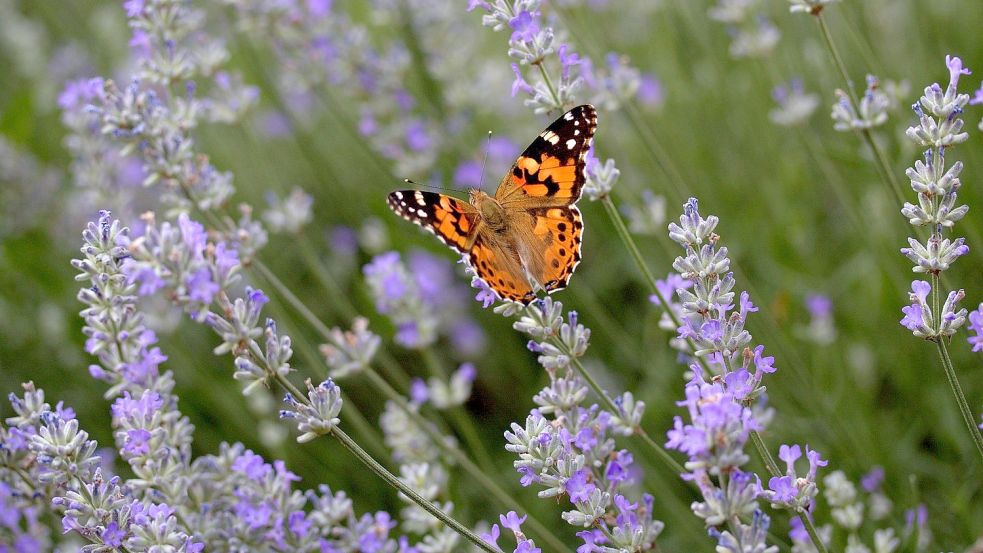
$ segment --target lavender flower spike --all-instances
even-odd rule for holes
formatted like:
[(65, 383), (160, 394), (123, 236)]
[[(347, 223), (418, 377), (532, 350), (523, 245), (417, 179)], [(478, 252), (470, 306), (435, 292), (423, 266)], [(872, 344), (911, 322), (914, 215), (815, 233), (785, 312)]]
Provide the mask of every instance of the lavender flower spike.
[(925, 243), (913, 237), (908, 238), (909, 246), (900, 250), (913, 264), (912, 272), (931, 275), (931, 282), (915, 281), (912, 285), (911, 304), (902, 309), (905, 316), (900, 322), (916, 336), (932, 340), (953, 335), (965, 322), (968, 314), (966, 309), (959, 308), (958, 303), (966, 294), (961, 290), (947, 292), (945, 301), (937, 313), (938, 303), (929, 301), (929, 293), (939, 296), (940, 274), (948, 269), (956, 260), (970, 252), (963, 237), (948, 238), (943, 236), (944, 231), (950, 228), (968, 212), (968, 206), (957, 204), (957, 195), (962, 183), (958, 177), (964, 165), (958, 160), (946, 169), (946, 158), (950, 148), (966, 140), (968, 135), (962, 131), (963, 121), (960, 116), (964, 107), (970, 100), (969, 94), (958, 93), (958, 84), (961, 76), (969, 73), (958, 57), (946, 56), (946, 66), (949, 72), (949, 81), (944, 90), (938, 82), (926, 87), (922, 96), (912, 107), (918, 119), (918, 125), (907, 128), (906, 135), (919, 145), (926, 148), (922, 159), (918, 159), (906, 172), (918, 200), (918, 205), (906, 202), (900, 211), (913, 226), (929, 227), (931, 234)]

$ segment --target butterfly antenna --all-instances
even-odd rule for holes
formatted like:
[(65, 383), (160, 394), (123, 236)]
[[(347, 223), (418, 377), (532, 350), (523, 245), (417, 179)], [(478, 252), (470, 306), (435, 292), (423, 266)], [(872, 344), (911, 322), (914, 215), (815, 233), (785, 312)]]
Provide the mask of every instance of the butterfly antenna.
[(411, 185), (415, 187), (420, 187), (432, 189), (439, 190), (447, 192), (460, 192), (460, 190), (442, 187), (434, 185), (426, 184), (421, 184), (405, 177), (403, 180), (404, 183)]
[(483, 180), (485, 172), (485, 168), (487, 161), (490, 148), (490, 140), (492, 136), (492, 131), (488, 131), (486, 142), (486, 146), (483, 158), (480, 175), (478, 188), (481, 189), (483, 184)]

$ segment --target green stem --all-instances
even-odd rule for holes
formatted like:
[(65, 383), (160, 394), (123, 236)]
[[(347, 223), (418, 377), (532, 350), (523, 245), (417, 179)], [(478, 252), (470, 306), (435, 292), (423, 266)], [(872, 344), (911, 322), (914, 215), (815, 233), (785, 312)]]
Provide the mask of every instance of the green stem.
[[(456, 430), (464, 439), (481, 468), (487, 473), (495, 472), (494, 464), (478, 433), (473, 421), (466, 413), (462, 406), (454, 406), (444, 411), (449, 415), (451, 423)], [(432, 376), (446, 382), (449, 377), (430, 346), (419, 350), (429, 371)]]
[[(442, 452), (450, 457), (456, 462), (473, 478), (486, 488), (500, 505), (505, 508), (517, 511), (528, 511), (493, 480), (479, 467), (458, 449), (447, 444), (440, 433), (434, 428), (432, 424), (410, 405), (402, 395), (397, 392), (394, 388), (371, 367), (366, 367), (363, 372), (374, 386), (384, 395), (402, 409)], [(562, 550), (566, 548), (563, 542), (544, 525), (528, 513), (528, 523), (534, 532), (551, 546), (551, 550)]]
[(765, 444), (759, 433), (756, 431), (750, 431), (750, 437), (770, 474), (775, 477), (780, 477), (782, 473), (771, 453)]
[(798, 515), (818, 552), (821, 553), (827, 553), (827, 548), (820, 538), (816, 529), (812, 521), (809, 517), (807, 512), (803, 509), (798, 511)]
[(941, 358), (944, 371), (951, 390), (958, 406), (967, 428), (982, 459), (983, 459), (983, 435), (974, 420), (972, 412), (964, 395), (956, 374), (943, 337), (939, 337), (934, 340), (936, 344)]
[[(818, 12), (815, 16), (821, 31), (822, 36), (836, 68), (844, 82), (855, 112), (859, 113), (860, 100), (844, 63), (839, 53), (822, 13)], [(874, 139), (869, 129), (863, 129), (859, 131), (864, 141), (870, 149), (875, 158), (882, 177), (892, 190), (899, 202), (903, 204), (904, 198), (901, 186), (893, 172), (885, 155)]]
[(859, 107), (859, 99), (857, 95), (852, 81), (844, 63), (836, 47), (829, 29), (821, 12), (815, 15), (816, 20), (820, 28), (822, 36), (834, 62), (835, 66), (843, 80), (854, 107)]
[(331, 433), (361, 462), (386, 482), (397, 489), (412, 501), (436, 518), (457, 532), (481, 550), (490, 553), (501, 553), (501, 550), (487, 543), (468, 528), (455, 519), (444, 512), (436, 505), (420, 495), (414, 490), (401, 481), (373, 458), (343, 431), (336, 426)]
[(542, 63), (542, 61), (535, 64), (538, 68), (543, 79), (550, 93), (555, 105), (559, 106), (562, 110), (562, 106), (560, 100), (549, 75)]
[[(593, 376), (573, 353), (567, 350), (563, 342), (553, 336), (552, 344), (571, 358), (573, 366), (610, 412), (617, 414), (621, 411), (603, 388), (598, 383)], [(656, 455), (662, 462), (676, 474), (683, 474), (686, 470), (665, 449), (652, 439), (644, 429), (640, 427), (634, 429), (634, 435), (639, 436), (642, 440)]]

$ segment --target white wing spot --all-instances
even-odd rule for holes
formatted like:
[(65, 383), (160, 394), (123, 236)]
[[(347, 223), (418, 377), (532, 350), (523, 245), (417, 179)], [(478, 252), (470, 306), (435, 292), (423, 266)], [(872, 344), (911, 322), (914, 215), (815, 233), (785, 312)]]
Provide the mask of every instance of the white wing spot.
[(559, 142), (559, 136), (555, 132), (551, 131), (546, 131), (540, 136), (545, 140), (549, 142), (550, 144), (555, 145)]
[(568, 149), (573, 149), (576, 145), (577, 141), (574, 139), (571, 139), (567, 140), (566, 145)]
[(396, 198), (402, 200), (403, 198), (403, 193), (400, 191), (396, 191), (395, 194)]
[(419, 206), (423, 206), (427, 204), (424, 197), (422, 193), (418, 191), (416, 192), (415, 193), (415, 197), (416, 201)]
[(574, 131), (574, 136), (578, 136), (580, 135), (580, 131), (576, 129)]
[(574, 117), (572, 112), (569, 112), (564, 115), (564, 119), (568, 121), (573, 120)]

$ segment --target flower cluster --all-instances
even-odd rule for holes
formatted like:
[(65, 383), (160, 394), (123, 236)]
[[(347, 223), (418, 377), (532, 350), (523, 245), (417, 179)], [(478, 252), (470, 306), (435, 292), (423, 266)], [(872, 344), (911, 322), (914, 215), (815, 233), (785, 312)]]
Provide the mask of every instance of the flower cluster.
[[(784, 476), (773, 477), (769, 480), (768, 489), (762, 493), (762, 497), (771, 502), (773, 506), (786, 508), (796, 511), (806, 511), (810, 509), (818, 492), (816, 481), (818, 468), (828, 465), (828, 461), (822, 459), (817, 451), (805, 447), (806, 457), (809, 463), (809, 468), (805, 476), (799, 476), (796, 471), (795, 466), (796, 461), (802, 456), (802, 449), (797, 445), (783, 445), (779, 449), (779, 459), (786, 463), (786, 472)], [(827, 488), (827, 499), (831, 493)]]
[(462, 300), (466, 294), (465, 288), (459, 284), (451, 264), (443, 259), (424, 252), (412, 252), (405, 263), (398, 252), (390, 251), (378, 255), (369, 263), (363, 267), (363, 272), (379, 312), (389, 317), (396, 327), (396, 342), (407, 348), (421, 348), (430, 346), (442, 335), (446, 336), (457, 354), (464, 356), (472, 355), (481, 351), (485, 340), (482, 330), (462, 309)]
[(60, 515), (63, 532), (78, 536), (89, 543), (80, 550), (97, 551), (125, 547), (137, 550), (161, 548), (178, 553), (196, 553), (203, 550), (204, 542), (190, 534), (188, 528), (178, 522), (173, 508), (159, 500), (166, 492), (156, 495), (141, 492), (147, 483), (138, 477), (125, 482), (116, 477), (105, 479), (95, 441), (88, 439), (88, 433), (81, 429), (72, 409), (58, 404), (54, 411), (45, 400), (44, 393), (29, 383), (24, 385), (24, 397), (10, 395), (9, 400), (16, 416), (6, 419), (6, 427), (0, 427), (3, 442), (0, 481), (5, 517), (0, 536), (11, 538), (8, 544), (15, 544), (25, 552), (50, 548), (48, 532), (38, 525), (38, 517), (49, 505)]
[(840, 89), (836, 90), (837, 100), (832, 107), (831, 116), (834, 122), (834, 129), (838, 131), (868, 130), (884, 124), (888, 118), (888, 113), (893, 105), (890, 97), (882, 88), (878, 79), (872, 75), (867, 75), (866, 82), (866, 90), (859, 100), (859, 105), (855, 106), (849, 94)]
[(805, 92), (802, 80), (797, 78), (792, 80), (787, 84), (777, 85), (772, 92), (772, 96), (778, 106), (769, 112), (769, 118), (777, 125), (790, 127), (805, 123), (817, 109), (820, 101), (818, 95)]
[(685, 254), (674, 259), (673, 267), (682, 277), (692, 282), (692, 288), (679, 288), (675, 290), (681, 305), (681, 324), (677, 331), (679, 338), (692, 342), (696, 358), (704, 358), (708, 369), (721, 376), (728, 376), (743, 383), (739, 400), (746, 402), (756, 399), (763, 390), (760, 386), (763, 375), (777, 370), (773, 367), (774, 358), (763, 356), (764, 346), (749, 347), (752, 337), (744, 327), (747, 316), (758, 309), (751, 301), (747, 292), (741, 292), (735, 311), (735, 279), (729, 270), (730, 264), (727, 247), (716, 247), (719, 237), (713, 232), (720, 219), (712, 215), (704, 219), (699, 213), (697, 200), (693, 198), (686, 202), (678, 223), (669, 224), (669, 237), (684, 248)]
[[(166, 188), (165, 202), (180, 206), (189, 203), (204, 209), (212, 209), (223, 204), (232, 193), (231, 176), (218, 170), (205, 157), (194, 155), (191, 133), (199, 121), (230, 122), (238, 120), (255, 102), (258, 95), (255, 88), (244, 86), (238, 76), (219, 69), (229, 56), (223, 44), (202, 31), (203, 14), (182, 0), (128, 0), (124, 6), (133, 37), (129, 45), (140, 66), (132, 81), (122, 89), (111, 81), (97, 79), (72, 82), (62, 95), (63, 119), (74, 132), (68, 143), (80, 168), (91, 167), (95, 172), (82, 183), (105, 187), (105, 182), (117, 182), (117, 178), (100, 182), (100, 159), (108, 160), (110, 168), (120, 165), (114, 158), (139, 150), (143, 171), (128, 170), (127, 176), (142, 172), (141, 184), (148, 186), (161, 182)], [(110, 144), (97, 140), (96, 133), (102, 135)]]
[[(544, 21), (541, 0), (496, 0), (492, 1), (474, 0), (469, 2), (468, 11), (480, 8), (483, 12), (482, 23), (496, 31), (511, 29), (508, 56), (517, 61), (511, 65), (515, 78), (511, 89), (513, 97), (521, 91), (528, 96), (524, 103), (538, 113), (561, 111), (574, 104), (577, 93), (583, 87), (587, 88), (591, 102), (605, 109), (612, 110), (620, 108), (625, 102), (636, 99), (647, 105), (661, 104), (661, 90), (656, 79), (652, 75), (644, 74), (629, 64), (627, 59), (616, 54), (608, 54), (603, 65), (597, 64), (590, 58), (577, 53), (569, 43), (565, 41), (563, 32)], [(545, 64), (554, 58), (560, 72), (557, 78), (552, 77)], [(532, 83), (528, 81), (524, 69), (538, 67), (538, 75), (531, 77)]]
[[(834, 471), (823, 478), (824, 496), (829, 507), (833, 524), (825, 524), (816, 529), (823, 543), (830, 543), (835, 531), (843, 531), (846, 535), (846, 551), (882, 553), (893, 553), (899, 550), (902, 543), (912, 543), (914, 532), (924, 532), (924, 508), (910, 510), (908, 527), (899, 534), (893, 527), (869, 528), (873, 523), (882, 524), (888, 520), (894, 505), (880, 490), (884, 477), (884, 470), (880, 467), (875, 467), (860, 479), (860, 489), (841, 471)], [(790, 535), (793, 552), (804, 553), (816, 551), (801, 519), (797, 517), (792, 519)], [(922, 552), (927, 544), (928, 535), (919, 535), (913, 549)], [(861, 534), (873, 535), (872, 548), (865, 544)], [(921, 520), (914, 524), (919, 515)]]
[(719, 0), (717, 4), (709, 8), (708, 13), (710, 18), (726, 25), (732, 40), (730, 47), (730, 54), (734, 59), (766, 57), (773, 51), (781, 36), (779, 30), (764, 14), (758, 0)]
[[(496, 0), (492, 3), (478, 0), (469, 2), (468, 11), (479, 8), (483, 11), (482, 24), (498, 31), (511, 29), (508, 54), (513, 60), (512, 69), (515, 77), (511, 90), (513, 98), (520, 91), (529, 96), (525, 101), (526, 105), (532, 107), (536, 113), (542, 113), (563, 111), (565, 107), (573, 105), (576, 91), (583, 85), (582, 66), (584, 60), (571, 46), (560, 41), (553, 27), (543, 23), (539, 0)], [(544, 65), (554, 54), (560, 70), (558, 83), (553, 83)], [(540, 77), (530, 84), (523, 73), (523, 67), (539, 67)]]
[[(515, 511), (510, 511), (504, 515), (500, 515), (500, 519), (501, 527), (511, 531), (516, 539), (517, 547), (513, 549), (514, 553), (542, 553), (542, 550), (536, 546), (534, 541), (526, 537), (522, 531), (521, 526), (527, 518), (527, 516), (520, 517)], [(501, 534), (501, 530), (498, 524), (494, 524), (489, 533), (481, 535), (484, 540), (497, 546)]]
[(312, 212), (313, 198), (301, 189), (295, 187), (285, 199), (281, 199), (271, 192), (267, 197), (269, 207), (263, 214), (263, 218), (271, 232), (283, 232), (291, 234), (298, 234), (304, 226), (310, 222), (313, 216)]
[[(695, 197), (685, 203), (679, 222), (669, 224), (669, 237), (684, 248), (685, 254), (674, 259), (673, 268), (692, 284), (691, 288), (678, 287), (675, 291), (678, 302), (678, 337), (690, 347), (692, 378), (686, 386), (685, 400), (679, 404), (687, 407), (689, 423), (677, 416), (667, 435), (667, 447), (688, 454), (684, 478), (696, 481), (705, 501), (693, 504), (694, 513), (705, 521), (723, 551), (772, 551), (765, 541), (769, 520), (758, 508), (758, 495), (771, 499), (778, 493), (783, 502), (772, 499), (774, 505), (802, 511), (810, 502), (816, 491), (805, 483), (815, 481), (815, 473), (800, 483), (790, 464), (789, 475), (769, 481), (770, 491), (761, 491), (758, 476), (741, 469), (749, 459), (744, 449), (752, 433), (764, 429), (772, 414), (766, 403), (765, 387), (761, 385), (763, 375), (775, 372), (774, 357), (764, 356), (764, 346), (750, 347), (752, 336), (744, 327), (747, 315), (757, 310), (745, 291), (736, 299), (727, 248), (717, 246), (720, 237), (713, 233), (719, 221), (715, 216), (701, 217)], [(783, 449), (781, 453), (793, 463), (797, 447)], [(801, 483), (803, 490), (792, 495), (791, 489)], [(716, 530), (721, 524), (728, 526), (726, 531)], [(794, 505), (790, 502), (793, 496), (799, 501)], [(673, 305), (663, 306), (667, 312)]]
[(306, 385), (308, 392), (306, 402), (300, 402), (290, 394), (286, 394), (284, 401), (291, 408), (280, 412), (281, 418), (297, 420), (298, 428), (302, 433), (296, 440), (301, 443), (309, 442), (319, 436), (327, 434), (341, 421), (338, 417), (342, 406), (341, 389), (329, 379), (315, 387), (308, 378)]
[(960, 76), (969, 73), (958, 57), (946, 56), (946, 65), (951, 76), (945, 90), (937, 82), (925, 88), (923, 96), (912, 107), (918, 118), (918, 124), (907, 129), (906, 134), (912, 141), (925, 148), (924, 161), (918, 160), (906, 173), (918, 198), (918, 205), (906, 201), (901, 212), (914, 227), (929, 228), (930, 236), (925, 243), (914, 237), (908, 237), (909, 247), (900, 251), (914, 263), (913, 272), (928, 274), (933, 281), (914, 280), (912, 284), (911, 305), (902, 308), (904, 316), (900, 323), (916, 336), (932, 340), (953, 335), (966, 321), (967, 311), (958, 307), (965, 294), (963, 290), (950, 291), (940, 309), (938, 298), (939, 276), (958, 258), (968, 253), (964, 238), (946, 239), (942, 233), (964, 217), (968, 210), (967, 205), (957, 205), (957, 195), (962, 182), (958, 179), (964, 165), (958, 160), (946, 169), (946, 149), (967, 140), (968, 134), (962, 131), (963, 121), (960, 116), (964, 107), (969, 101), (969, 95), (957, 92)]
[[(523, 486), (535, 485), (542, 488), (537, 494), (543, 498), (567, 498), (573, 508), (563, 513), (562, 518), (570, 525), (585, 529), (576, 534), (585, 542), (580, 551), (599, 552), (622, 548), (638, 551), (652, 548), (664, 525), (652, 517), (653, 497), (647, 493), (634, 501), (630, 499), (628, 489), (634, 482), (632, 474), (633, 456), (627, 449), (618, 449), (614, 437), (634, 434), (639, 427), (645, 405), (627, 392), (613, 402), (616, 410), (605, 409), (596, 404), (586, 405), (588, 386), (574, 368), (587, 349), (591, 331), (579, 323), (575, 312), (570, 312), (564, 321), (562, 304), (547, 298), (530, 305), (514, 325), (515, 329), (530, 336), (529, 349), (539, 354), (538, 361), (550, 376), (550, 383), (533, 398), (538, 407), (531, 412), (523, 425), (514, 422), (505, 434), (508, 444), (505, 448), (519, 457), (514, 463)], [(513, 529), (522, 544), (521, 532), (507, 524), (503, 517), (503, 526)]]
[(329, 333), (329, 343), (320, 345), (320, 350), (330, 370), (329, 375), (333, 378), (342, 378), (350, 374), (356, 373), (369, 366), (382, 340), (379, 336), (368, 330), (368, 320), (363, 317), (357, 317), (354, 322), (351, 331), (343, 331), (338, 328), (333, 328)]

